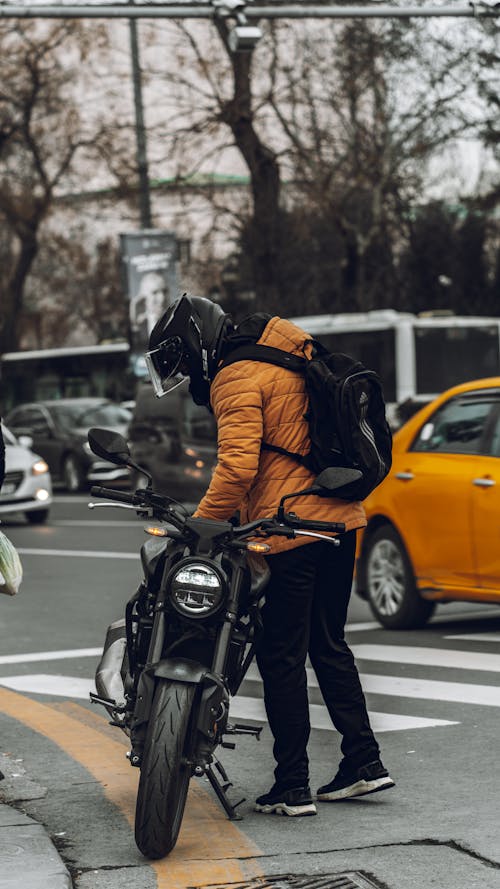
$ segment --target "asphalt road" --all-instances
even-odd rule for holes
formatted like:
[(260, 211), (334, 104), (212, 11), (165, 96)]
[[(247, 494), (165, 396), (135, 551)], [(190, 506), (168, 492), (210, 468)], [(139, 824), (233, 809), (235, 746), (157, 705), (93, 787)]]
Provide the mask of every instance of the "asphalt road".
[[(57, 496), (47, 526), (35, 527), (9, 519), (3, 526), (21, 553), (25, 575), (18, 597), (0, 601), (0, 761), (10, 764), (12, 802), (45, 825), (71, 871), (76, 889), (186, 889), (192, 887), (290, 886), (303, 874), (306, 886), (316, 886), (320, 874), (359, 873), (374, 886), (404, 889), (438, 886), (442, 889), (500, 889), (498, 741), (500, 612), (488, 606), (442, 606), (426, 630), (402, 633), (384, 631), (374, 623), (366, 605), (353, 596), (347, 634), (356, 656), (383, 758), (398, 785), (394, 790), (356, 801), (320, 805), (318, 818), (284, 819), (253, 813), (252, 800), (272, 784), (272, 740), (266, 726), (260, 742), (242, 737), (235, 751), (223, 751), (222, 760), (234, 784), (234, 797), (247, 797), (240, 808), (244, 821), (229, 823), (204, 781), (193, 781), (178, 846), (168, 859), (151, 865), (137, 852), (132, 835), (137, 774), (126, 761), (127, 738), (108, 725), (104, 714), (87, 702), (107, 625), (122, 614), (123, 607), (140, 579), (139, 546), (144, 538), (143, 523), (122, 509), (88, 511), (86, 498)], [(313, 731), (309, 748), (313, 789), (332, 775), (340, 758), (339, 739), (327, 720), (312, 674), (309, 683)], [(260, 678), (254, 669), (234, 702), (233, 715), (264, 722)], [(333, 877), (321, 887), (338, 886)]]

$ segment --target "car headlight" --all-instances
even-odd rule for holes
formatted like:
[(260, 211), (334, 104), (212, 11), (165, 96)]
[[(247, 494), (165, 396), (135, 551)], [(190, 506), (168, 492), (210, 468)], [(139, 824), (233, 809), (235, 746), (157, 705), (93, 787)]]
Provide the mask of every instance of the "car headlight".
[(39, 459), (31, 465), (31, 474), (37, 476), (48, 472), (49, 468), (46, 462), (42, 459)]
[(226, 584), (223, 575), (216, 570), (213, 565), (199, 561), (185, 561), (175, 567), (169, 580), (171, 602), (176, 610), (181, 614), (193, 618), (204, 618), (215, 614), (222, 605), (225, 595)]

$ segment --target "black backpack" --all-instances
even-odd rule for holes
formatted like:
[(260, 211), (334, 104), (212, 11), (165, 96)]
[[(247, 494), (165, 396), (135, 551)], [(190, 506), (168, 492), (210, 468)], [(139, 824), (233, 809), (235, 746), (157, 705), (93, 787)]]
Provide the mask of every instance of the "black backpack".
[(366, 368), (360, 361), (341, 353), (330, 353), (320, 342), (313, 340), (314, 351), (311, 361), (275, 348), (257, 344), (237, 348), (230, 353), (217, 370), (241, 360), (252, 360), (275, 364), (295, 372), (304, 374), (309, 406), (307, 416), (312, 447), (308, 454), (301, 455), (264, 442), (262, 448), (280, 453), (294, 459), (318, 475), (326, 467), (343, 466), (359, 469), (363, 474), (362, 478), (337, 490), (334, 496), (348, 501), (363, 500), (388, 475), (392, 462), (392, 435), (386, 417), (382, 386), (377, 373)]

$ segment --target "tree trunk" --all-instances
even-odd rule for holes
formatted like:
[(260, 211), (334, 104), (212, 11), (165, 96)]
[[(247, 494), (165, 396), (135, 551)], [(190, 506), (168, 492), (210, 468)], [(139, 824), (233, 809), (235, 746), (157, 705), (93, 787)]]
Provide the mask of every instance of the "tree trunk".
[(2, 299), (3, 305), (2, 317), (0, 319), (0, 354), (10, 351), (15, 351), (19, 348), (20, 332), (20, 320), (23, 308), (23, 298), (25, 283), (37, 252), (37, 235), (35, 229), (24, 230), (22, 237), (18, 232), (20, 243), (20, 249), (14, 263), (12, 271), (6, 282), (5, 292)]
[(280, 232), (280, 172), (276, 155), (260, 138), (254, 127), (251, 91), (251, 76), (252, 52), (231, 52), (227, 43), (227, 25), (219, 20), (217, 27), (231, 62), (233, 73), (233, 96), (221, 107), (221, 120), (230, 127), (236, 144), (249, 170), (253, 203), (253, 218), (251, 228), (252, 255), (251, 260), (258, 307), (278, 311), (281, 305), (279, 278)]

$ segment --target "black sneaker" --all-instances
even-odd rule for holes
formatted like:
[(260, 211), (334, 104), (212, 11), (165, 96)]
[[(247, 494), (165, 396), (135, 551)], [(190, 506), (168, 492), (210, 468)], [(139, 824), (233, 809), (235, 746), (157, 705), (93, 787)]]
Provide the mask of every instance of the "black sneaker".
[(336, 776), (330, 783), (319, 788), (317, 792), (317, 799), (321, 801), (331, 801), (342, 800), (372, 793), (394, 787), (395, 783), (391, 778), (380, 760), (376, 760), (354, 770), (340, 766)]
[(313, 801), (309, 786), (305, 786), (286, 790), (281, 790), (278, 785), (274, 785), (270, 792), (257, 798), (255, 805), (255, 811), (267, 814), (273, 813), (282, 815), (295, 816), (316, 815), (317, 811)]

